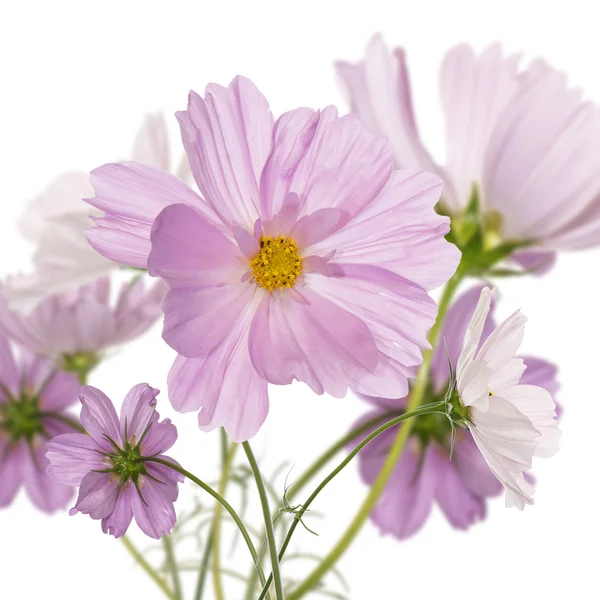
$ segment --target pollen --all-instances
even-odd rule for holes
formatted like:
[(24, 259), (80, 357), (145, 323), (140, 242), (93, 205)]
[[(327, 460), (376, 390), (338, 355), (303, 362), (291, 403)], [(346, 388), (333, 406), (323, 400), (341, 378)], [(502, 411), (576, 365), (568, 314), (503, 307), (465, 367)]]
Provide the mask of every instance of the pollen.
[(261, 287), (270, 291), (282, 288), (293, 288), (297, 277), (302, 273), (303, 260), (298, 251), (297, 245), (293, 239), (284, 236), (272, 237), (268, 236), (260, 238), (260, 251), (251, 259), (250, 263), (256, 283)]

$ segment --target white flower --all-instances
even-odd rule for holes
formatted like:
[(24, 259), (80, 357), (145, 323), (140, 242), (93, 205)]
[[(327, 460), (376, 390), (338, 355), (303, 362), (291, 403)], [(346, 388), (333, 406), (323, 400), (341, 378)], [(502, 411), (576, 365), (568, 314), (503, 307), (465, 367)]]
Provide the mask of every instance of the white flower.
[[(24, 237), (36, 245), (33, 257), (34, 273), (11, 277), (4, 287), (4, 293), (12, 306), (23, 309), (29, 308), (45, 295), (65, 292), (83, 284), (91, 282), (117, 268), (117, 264), (103, 257), (90, 246), (84, 234), (85, 230), (91, 226), (90, 216), (101, 216), (102, 212), (82, 201), (95, 195), (88, 173), (83, 172), (69, 172), (59, 177), (50, 184), (47, 189), (27, 204), (19, 223), (19, 228)], [(156, 113), (147, 116), (135, 138), (131, 155), (134, 161), (167, 170), (171, 167), (167, 126), (162, 114)], [(189, 172), (189, 166), (184, 156), (175, 173), (180, 179), (187, 179)]]
[(457, 387), (460, 400), (468, 413), (469, 427), (475, 441), (492, 471), (506, 489), (506, 506), (515, 506), (521, 511), (526, 504), (533, 504), (534, 487), (524, 478), (524, 473), (531, 469), (533, 456), (548, 457), (557, 453), (560, 434), (556, 418), (556, 406), (550, 394), (543, 388), (531, 385), (519, 385), (519, 381), (526, 368), (522, 360), (514, 356), (522, 341), (526, 319), (518, 310), (496, 328), (478, 350), (485, 321), (490, 310), (492, 291), (484, 287), (466, 334), (457, 366)]

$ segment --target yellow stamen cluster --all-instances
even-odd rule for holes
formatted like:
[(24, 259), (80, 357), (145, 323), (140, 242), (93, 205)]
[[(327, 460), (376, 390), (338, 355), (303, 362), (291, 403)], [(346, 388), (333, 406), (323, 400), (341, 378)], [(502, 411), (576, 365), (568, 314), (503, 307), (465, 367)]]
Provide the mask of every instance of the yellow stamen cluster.
[(259, 286), (270, 291), (280, 288), (290, 288), (294, 286), (296, 279), (302, 272), (303, 260), (300, 255), (296, 244), (293, 239), (284, 236), (272, 237), (268, 236), (260, 238), (260, 251), (249, 263), (253, 271), (254, 278)]

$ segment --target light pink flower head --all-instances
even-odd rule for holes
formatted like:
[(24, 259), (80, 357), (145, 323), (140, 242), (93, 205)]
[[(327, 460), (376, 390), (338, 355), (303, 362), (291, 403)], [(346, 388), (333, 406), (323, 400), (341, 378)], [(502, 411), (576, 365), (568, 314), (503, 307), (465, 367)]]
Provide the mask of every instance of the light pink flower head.
[(413, 111), (411, 92), (404, 52), (400, 49), (391, 54), (377, 35), (369, 45), (364, 60), (357, 64), (339, 63), (337, 69), (348, 91), (352, 106), (371, 132), (387, 136), (392, 144), (397, 165), (404, 167), (421, 167), (438, 174), (444, 181), (443, 204), (452, 215), (460, 214), (469, 201), (473, 187), (477, 187), (484, 221), (494, 233), (509, 241), (531, 240), (537, 243), (543, 252), (527, 252), (521, 255), (523, 266), (530, 267), (543, 264), (553, 256), (546, 251), (582, 248), (597, 245), (600, 238), (600, 147), (597, 142), (600, 132), (600, 114), (597, 107), (582, 100), (581, 92), (568, 87), (565, 76), (538, 59), (528, 69), (519, 69), (520, 55), (503, 56), (500, 44), (493, 44), (478, 56), (469, 45), (458, 45), (447, 53), (441, 68), (440, 82), (442, 106), (446, 119), (446, 165), (442, 167), (434, 162), (420, 139)]
[(112, 302), (110, 296), (110, 281), (108, 277), (102, 277), (94, 282), (80, 287), (70, 292), (49, 296), (40, 301), (30, 313), (24, 313), (9, 308), (5, 299), (0, 296), (0, 331), (33, 353), (51, 358), (64, 366), (65, 361), (89, 358), (95, 361), (101, 352), (109, 348), (126, 342), (142, 334), (157, 320), (161, 313), (160, 304), (166, 289), (162, 282), (157, 282), (148, 287), (141, 279), (122, 285), (116, 301)]
[(134, 517), (138, 525), (146, 535), (157, 539), (171, 531), (176, 521), (174, 503), (178, 496), (178, 483), (184, 479), (178, 473), (164, 465), (143, 460), (149, 457), (176, 463), (162, 453), (172, 447), (177, 438), (177, 430), (168, 418), (159, 422), (159, 415), (155, 407), (159, 391), (142, 382), (133, 387), (124, 399), (119, 418), (110, 399), (98, 389), (87, 385), (82, 388), (80, 397), (82, 405), (81, 420), (89, 435), (81, 433), (69, 433), (55, 437), (48, 445), (48, 475), (63, 484), (80, 487), (77, 502), (70, 514), (89, 514), (92, 519), (102, 520), (102, 530), (118, 538), (124, 535)]
[[(19, 221), (19, 228), (24, 236), (35, 245), (33, 260), (34, 273), (12, 277), (5, 287), (5, 294), (13, 306), (26, 309), (44, 296), (70, 290), (77, 286), (94, 280), (112, 271), (117, 265), (94, 251), (86, 240), (84, 233), (89, 226), (89, 214), (101, 215), (99, 211), (92, 210), (80, 201), (93, 195), (89, 173), (74, 171), (63, 174), (51, 183), (48, 188), (28, 203)], [(165, 170), (173, 169), (177, 176), (183, 179), (188, 179), (189, 166), (185, 157), (178, 166), (173, 163), (170, 152), (167, 126), (163, 114), (158, 113), (147, 115), (135, 138), (131, 154), (133, 160)]]
[(112, 260), (145, 268), (166, 281), (170, 289), (164, 301), (164, 338), (179, 354), (169, 376), (169, 396), (177, 411), (199, 410), (199, 424), (206, 431), (223, 425), (236, 442), (255, 435), (268, 411), (267, 383), (288, 384), (295, 379), (305, 382), (316, 392), (342, 397), (349, 387), (372, 395), (398, 397), (407, 393), (407, 378), (421, 361), (421, 349), (427, 346), (426, 333), (435, 318), (435, 304), (425, 291), (444, 283), (455, 270), (460, 254), (445, 238), (449, 221), (433, 211), (442, 187), (438, 177), (419, 170), (393, 171), (393, 157), (386, 141), (367, 132), (356, 116), (339, 117), (334, 106), (320, 111), (304, 108), (290, 111), (274, 121), (265, 98), (249, 80), (238, 76), (228, 88), (209, 84), (204, 98), (191, 91), (187, 110), (177, 114), (189, 163), (202, 197), (167, 173), (134, 163), (104, 165), (91, 173), (96, 195), (91, 204), (107, 213), (87, 235), (92, 245)]
[(482, 334), (490, 310), (492, 294), (490, 289), (484, 288), (465, 335), (463, 347), (457, 362), (456, 385), (459, 401), (474, 440), (493, 473), (505, 488), (507, 506), (515, 506), (522, 510), (526, 504), (533, 504), (534, 487), (524, 476), (531, 469), (533, 457), (550, 457), (558, 451), (560, 434), (556, 417), (556, 405), (549, 391), (545, 388), (521, 381), (526, 368), (523, 360), (514, 356), (523, 338), (525, 318), (520, 311), (516, 311), (491, 332), (485, 341), (481, 343)]
[(7, 339), (0, 335), (0, 507), (9, 506), (20, 488), (24, 487), (34, 505), (44, 512), (53, 512), (66, 506), (73, 494), (70, 488), (50, 478), (45, 471), (48, 464), (46, 457), (47, 441), (57, 435), (74, 431), (78, 424), (77, 419), (66, 410), (77, 401), (80, 387), (76, 375), (60, 372), (51, 361), (34, 356), (22, 349), (16, 358)]

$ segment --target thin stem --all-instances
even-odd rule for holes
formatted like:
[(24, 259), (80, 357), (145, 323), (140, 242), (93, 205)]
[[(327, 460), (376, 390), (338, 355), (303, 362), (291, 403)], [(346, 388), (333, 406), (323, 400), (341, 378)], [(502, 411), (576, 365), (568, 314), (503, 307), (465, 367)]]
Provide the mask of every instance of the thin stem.
[[(221, 507), (218, 503), (213, 514), (212, 537), (212, 577), (215, 596), (216, 600), (225, 600), (225, 597), (221, 574), (220, 562), (221, 546)], [(218, 493), (223, 497), (229, 482), (229, 477), (235, 454), (238, 445), (233, 444), (229, 445), (225, 431), (221, 428), (221, 458), (222, 470), (219, 484)]]
[[(278, 558), (273, 524), (271, 516), (268, 498), (265, 486), (256, 460), (248, 442), (243, 442), (243, 447), (246, 454), (255, 479), (261, 503), (267, 536), (267, 540), (271, 559), (272, 575), (272, 579), (275, 584), (276, 600), (284, 600), (283, 586)], [(262, 584), (266, 594), (268, 590), (268, 585)]]
[(170, 600), (178, 600), (177, 598), (169, 588), (167, 584), (163, 579), (146, 560), (127, 536), (122, 536), (121, 539), (122, 543), (131, 555), (142, 568)]
[[(298, 600), (311, 590), (337, 562), (354, 540), (376, 505), (387, 484), (404, 449), (411, 432), (414, 421), (410, 420), (400, 429), (380, 472), (355, 516), (341, 537), (321, 563), (308, 575), (307, 579), (290, 594), (288, 600)], [(410, 395), (406, 408), (407, 412), (411, 412), (422, 403), (427, 388), (433, 355), (433, 350), (441, 332), (444, 318), (452, 300), (465, 274), (465, 268), (462, 261), (456, 272), (446, 285), (438, 303), (438, 317), (429, 334), (429, 340), (432, 348), (423, 351), (423, 362), (420, 368), (415, 386)]]
[(170, 536), (166, 535), (162, 538), (165, 553), (167, 566), (171, 573), (174, 596), (177, 600), (181, 600), (183, 599), (178, 568), (174, 553), (172, 542)]
[(247, 545), (255, 565), (258, 571), (260, 580), (262, 585), (267, 581), (259, 561), (258, 555), (251, 538), (244, 524), (232, 506), (219, 494), (208, 485), (188, 471), (178, 465), (162, 459), (154, 457), (148, 457), (143, 459), (144, 462), (154, 462), (178, 472), (195, 483), (221, 504), (229, 514), (238, 527), (243, 538)]
[[(351, 461), (364, 447), (379, 435), (402, 422), (422, 415), (442, 412), (443, 415), (446, 412), (438, 410), (444, 407), (445, 401), (441, 401), (423, 406), (409, 412), (406, 412), (382, 425), (363, 439), (333, 471), (323, 479), (304, 504), (299, 512), (295, 517), (286, 536), (279, 553), (279, 560), (281, 561), (296, 529), (304, 514), (320, 493)], [(270, 575), (258, 600), (263, 600), (265, 594), (271, 581)], [(290, 600), (300, 597), (298, 594), (303, 586), (299, 586), (287, 599)]]
[(298, 494), (309, 482), (337, 453), (341, 451), (362, 434), (370, 429), (376, 424), (385, 422), (389, 419), (393, 418), (397, 411), (389, 411), (365, 422), (349, 431), (337, 441), (333, 444), (312, 463), (308, 468), (289, 488), (287, 494), (290, 499)]
[(207, 539), (199, 569), (198, 580), (194, 600), (201, 600), (202, 598), (206, 581), (211, 553), (211, 549), (213, 540), (213, 530), (211, 526), (211, 530)]

